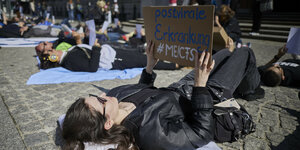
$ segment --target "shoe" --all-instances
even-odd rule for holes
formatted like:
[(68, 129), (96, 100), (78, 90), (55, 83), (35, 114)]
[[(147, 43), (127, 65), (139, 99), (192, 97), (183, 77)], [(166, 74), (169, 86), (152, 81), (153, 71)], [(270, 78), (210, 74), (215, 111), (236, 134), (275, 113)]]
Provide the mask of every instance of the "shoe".
[(259, 36), (261, 34), (257, 32), (249, 32), (249, 35), (254, 36)]
[(63, 31), (67, 32), (72, 33), (72, 31), (66, 24), (62, 24), (61, 26)]
[(240, 98), (247, 100), (248, 101), (252, 101), (258, 99), (264, 98), (265, 94), (265, 90), (263, 89), (259, 86), (259, 87), (255, 89), (255, 92), (250, 94), (240, 96), (242, 97)]

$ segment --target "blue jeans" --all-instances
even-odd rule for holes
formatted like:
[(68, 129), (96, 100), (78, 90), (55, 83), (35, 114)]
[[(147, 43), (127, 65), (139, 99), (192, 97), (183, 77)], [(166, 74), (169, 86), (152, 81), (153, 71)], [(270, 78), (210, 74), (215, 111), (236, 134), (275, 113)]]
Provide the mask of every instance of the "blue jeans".
[(74, 20), (74, 10), (69, 10), (68, 13), (69, 20)]
[[(207, 83), (207, 87), (212, 88), (221, 92), (227, 91), (226, 98), (231, 98), (233, 93), (237, 92), (240, 94), (249, 94), (254, 93), (255, 89), (260, 85), (260, 76), (256, 66), (256, 59), (252, 49), (244, 47), (237, 49), (232, 53), (226, 49), (221, 50), (212, 56), (215, 61), (215, 65), (210, 75)], [(170, 85), (169, 88), (174, 89), (184, 95), (189, 99), (190, 99), (192, 92), (192, 88), (194, 84), (194, 77), (195, 71), (193, 70), (177, 82)]]
[(80, 23), (81, 21), (81, 14), (78, 13), (76, 16), (77, 16), (77, 19)]

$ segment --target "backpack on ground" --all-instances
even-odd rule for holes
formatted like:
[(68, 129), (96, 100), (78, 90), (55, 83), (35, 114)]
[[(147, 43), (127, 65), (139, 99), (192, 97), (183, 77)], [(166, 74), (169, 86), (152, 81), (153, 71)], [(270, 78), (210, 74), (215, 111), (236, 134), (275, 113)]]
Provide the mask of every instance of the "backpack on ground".
[(213, 116), (215, 120), (215, 126), (214, 137), (217, 142), (233, 142), (239, 140), (237, 139), (242, 139), (247, 135), (253, 132), (255, 132), (256, 126), (252, 119), (251, 115), (250, 115), (242, 105), (241, 104), (239, 109), (235, 107), (220, 107), (216, 106), (214, 107)]
[(216, 142), (233, 142), (243, 138), (247, 135), (253, 132), (255, 132), (256, 128), (256, 126), (252, 118), (252, 117), (242, 105), (238, 104), (234, 98), (228, 99), (224, 97), (222, 93), (213, 88), (209, 87), (210, 92), (215, 96), (216, 101), (214, 100), (215, 104), (214, 107), (213, 116), (215, 123), (215, 125), (214, 138)]

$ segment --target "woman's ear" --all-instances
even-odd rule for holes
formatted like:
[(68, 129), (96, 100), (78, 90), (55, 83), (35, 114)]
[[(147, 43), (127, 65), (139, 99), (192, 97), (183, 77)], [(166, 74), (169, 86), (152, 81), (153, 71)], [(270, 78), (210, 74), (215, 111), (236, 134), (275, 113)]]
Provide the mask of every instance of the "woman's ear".
[(104, 127), (107, 131), (108, 130), (113, 126), (114, 122), (113, 120), (109, 119), (105, 122)]

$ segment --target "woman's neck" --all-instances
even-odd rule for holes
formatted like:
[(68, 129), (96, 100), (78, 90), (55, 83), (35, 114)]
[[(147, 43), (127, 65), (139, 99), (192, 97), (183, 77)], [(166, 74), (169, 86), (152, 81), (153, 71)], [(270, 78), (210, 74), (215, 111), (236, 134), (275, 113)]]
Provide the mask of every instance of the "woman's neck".
[(64, 51), (59, 51), (61, 50), (57, 51), (56, 49), (55, 54), (56, 55), (58, 56), (58, 62), (60, 62), (63, 52)]
[(120, 102), (119, 105), (119, 112), (117, 118), (113, 121), (117, 124), (121, 124), (121, 123), (136, 107), (133, 103), (127, 102)]

